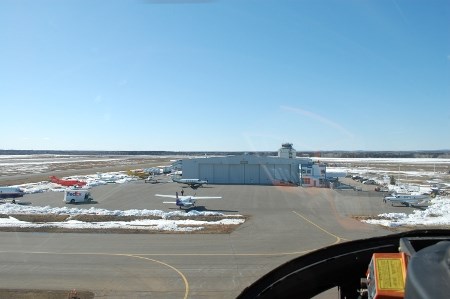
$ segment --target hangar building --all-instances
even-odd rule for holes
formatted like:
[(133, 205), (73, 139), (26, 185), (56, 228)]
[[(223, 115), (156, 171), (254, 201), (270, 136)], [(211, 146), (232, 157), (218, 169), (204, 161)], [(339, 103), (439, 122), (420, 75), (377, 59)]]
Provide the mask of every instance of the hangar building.
[(249, 155), (239, 155), (237, 156), (202, 158), (183, 160), (183, 169), (182, 174), (183, 178), (198, 178), (202, 180), (206, 180), (210, 183), (215, 184), (244, 184), (267, 185), (271, 185), (277, 182), (289, 182), (298, 185), (300, 184), (299, 170), (299, 166), (304, 159), (294, 159), (274, 157), (261, 157)]
[[(273, 156), (263, 157), (252, 155), (242, 155), (221, 157), (217, 157), (186, 159), (182, 160), (182, 178), (195, 178), (205, 180), (213, 184), (238, 184), (261, 185), (281, 185), (286, 184), (299, 186), (304, 184), (309, 185), (310, 181), (305, 181), (302, 177), (302, 168), (310, 168), (313, 163), (311, 159), (307, 158), (296, 158), (296, 153), (291, 144), (285, 143), (278, 153), (278, 157)], [(303, 172), (306, 177), (312, 174)]]

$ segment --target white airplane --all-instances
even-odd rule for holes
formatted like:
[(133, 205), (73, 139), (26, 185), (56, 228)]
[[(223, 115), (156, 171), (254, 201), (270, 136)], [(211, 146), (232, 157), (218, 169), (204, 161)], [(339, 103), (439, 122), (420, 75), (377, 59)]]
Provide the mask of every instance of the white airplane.
[(399, 194), (392, 194), (392, 195), (384, 197), (384, 202), (390, 201), (392, 206), (395, 203), (399, 203), (404, 205), (408, 207), (427, 202), (430, 200), (429, 196), (425, 195), (419, 195)]
[(175, 195), (171, 195), (155, 194), (155, 196), (173, 198), (177, 199), (176, 200), (175, 202), (164, 202), (162, 203), (167, 203), (176, 204), (180, 209), (184, 207), (185, 208), (190, 208), (194, 206), (195, 206), (196, 200), (199, 199), (220, 199), (223, 197), (209, 197), (189, 196), (178, 196), (178, 192), (177, 191)]
[(186, 184), (193, 189), (197, 189), (197, 188), (202, 186), (203, 184), (207, 184), (208, 182), (207, 180), (193, 179), (176, 179), (174, 178), (172, 179), (174, 182)]

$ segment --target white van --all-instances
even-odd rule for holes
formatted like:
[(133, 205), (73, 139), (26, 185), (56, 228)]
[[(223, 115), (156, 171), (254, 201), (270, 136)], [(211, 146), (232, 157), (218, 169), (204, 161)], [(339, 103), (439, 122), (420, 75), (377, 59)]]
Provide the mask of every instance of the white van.
[(83, 189), (68, 189), (64, 191), (64, 202), (73, 204), (83, 202), (88, 202), (92, 201), (91, 195), (89, 190)]

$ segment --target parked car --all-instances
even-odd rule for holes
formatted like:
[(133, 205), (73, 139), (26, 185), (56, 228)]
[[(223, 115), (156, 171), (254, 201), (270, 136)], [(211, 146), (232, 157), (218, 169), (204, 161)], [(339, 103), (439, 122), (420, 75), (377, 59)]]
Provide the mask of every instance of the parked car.
[(370, 179), (363, 181), (363, 184), (369, 185), (373, 185), (377, 184), (375, 180), (371, 179)]

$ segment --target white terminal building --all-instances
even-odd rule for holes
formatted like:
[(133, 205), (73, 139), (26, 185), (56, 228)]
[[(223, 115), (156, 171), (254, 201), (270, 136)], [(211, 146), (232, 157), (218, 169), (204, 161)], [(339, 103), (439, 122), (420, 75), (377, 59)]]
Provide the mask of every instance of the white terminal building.
[(212, 184), (233, 184), (256, 185), (291, 185), (309, 187), (327, 187), (326, 172), (325, 164), (315, 163), (309, 158), (296, 158), (296, 152), (291, 143), (284, 143), (278, 152), (278, 156), (236, 155), (237, 156), (212, 157), (185, 159), (182, 160), (182, 179), (197, 179), (206, 180)]

